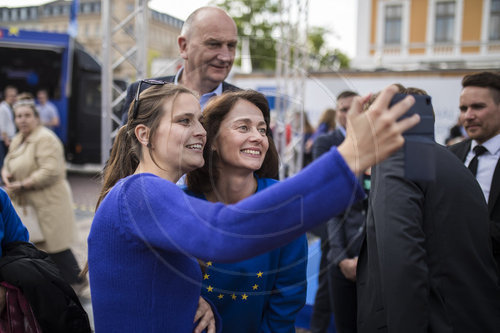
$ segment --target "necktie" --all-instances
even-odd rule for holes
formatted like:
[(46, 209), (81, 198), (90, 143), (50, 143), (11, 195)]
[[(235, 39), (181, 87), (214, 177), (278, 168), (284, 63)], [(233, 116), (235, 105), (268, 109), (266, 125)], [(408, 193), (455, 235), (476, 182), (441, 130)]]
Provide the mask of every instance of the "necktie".
[(469, 169), (475, 177), (477, 173), (478, 163), (478, 157), (486, 152), (487, 152), (487, 150), (484, 146), (478, 145), (474, 147), (473, 151), (475, 155), (471, 161), (468, 166)]

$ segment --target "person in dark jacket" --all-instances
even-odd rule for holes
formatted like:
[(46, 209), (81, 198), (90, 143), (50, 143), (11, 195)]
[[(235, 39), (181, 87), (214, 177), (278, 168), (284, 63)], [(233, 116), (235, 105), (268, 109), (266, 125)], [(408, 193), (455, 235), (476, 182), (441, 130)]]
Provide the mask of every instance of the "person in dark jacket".
[[(363, 218), (358, 219), (363, 209), (363, 203), (358, 203), (353, 207), (349, 208), (347, 212), (333, 219), (325, 225), (321, 226), (324, 230), (319, 230), (322, 251), (320, 265), (319, 284), (315, 300), (311, 324), (311, 333), (325, 333), (333, 311), (336, 330), (340, 333), (349, 332), (356, 332), (356, 298), (355, 277), (357, 258), (360, 246), (359, 222), (363, 222)], [(327, 134), (318, 137), (313, 144), (313, 158), (316, 159), (331, 149), (332, 146), (339, 146), (345, 139), (347, 123), (346, 115), (352, 104), (354, 99), (358, 94), (352, 91), (347, 90), (341, 92), (337, 97), (337, 108), (336, 115), (337, 129)], [(346, 238), (346, 234), (356, 238)], [(344, 215), (350, 217), (344, 219)]]
[[(487, 206), (479, 186), (470, 172), (449, 150), (429, 140), (429, 156), (434, 156), (435, 181), (414, 181), (405, 177), (405, 149), (401, 149), (391, 157), (372, 168), (372, 188), (370, 195), (365, 238), (358, 261), (357, 280), (358, 304), (358, 333), (393, 332), (415, 333), (428, 332), (442, 332), (467, 333), (472, 332), (495, 333), (500, 326), (500, 289), (491, 247)], [(408, 88), (404, 93), (418, 90)]]

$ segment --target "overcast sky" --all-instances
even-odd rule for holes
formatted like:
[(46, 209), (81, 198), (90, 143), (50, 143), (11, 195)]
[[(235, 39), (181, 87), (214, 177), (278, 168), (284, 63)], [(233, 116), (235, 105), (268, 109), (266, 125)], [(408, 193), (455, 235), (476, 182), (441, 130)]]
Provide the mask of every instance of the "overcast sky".
[[(334, 31), (336, 36), (331, 36), (328, 40), (329, 45), (340, 49), (352, 57), (355, 55), (356, 25), (356, 12), (357, 0), (309, 0), (309, 25), (326, 27)], [(187, 1), (169, 0), (150, 0), (150, 7), (154, 9), (168, 14), (183, 20), (195, 9), (208, 4), (210, 0), (191, 0)], [(0, 7), (9, 6), (11, 7), (35, 5), (51, 2), (42, 0), (17, 0), (14, 5), (12, 0), (0, 0)]]

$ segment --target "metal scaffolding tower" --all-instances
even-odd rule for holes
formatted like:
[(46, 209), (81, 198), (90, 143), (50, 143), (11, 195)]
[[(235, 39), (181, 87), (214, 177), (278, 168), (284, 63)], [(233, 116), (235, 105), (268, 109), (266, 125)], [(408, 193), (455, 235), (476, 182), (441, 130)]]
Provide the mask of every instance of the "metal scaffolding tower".
[[(102, 59), (101, 88), (102, 92), (101, 103), (101, 162), (104, 165), (108, 159), (113, 137), (116, 135), (116, 131), (112, 131), (114, 122), (119, 126), (121, 121), (113, 114), (112, 109), (116, 106), (125, 98), (126, 92), (114, 83), (114, 72), (121, 64), (126, 62), (132, 65), (136, 69), (137, 79), (146, 77), (147, 62), (148, 20), (148, 0), (135, 0), (134, 8), (132, 12), (125, 17), (116, 17), (121, 13), (126, 13), (126, 10), (119, 11), (117, 6), (127, 6), (120, 1), (106, 0), (102, 0), (102, 27), (103, 31), (102, 50)], [(118, 43), (114, 41), (120, 32), (125, 34), (135, 41), (135, 45), (131, 48), (126, 50), (121, 47)], [(133, 24), (134, 28), (130, 29)]]
[(276, 132), (276, 144), (281, 159), (280, 180), (299, 172), (303, 165), (304, 139), (303, 133), (304, 125), (304, 116), (305, 84), (307, 76), (308, 60), (307, 44), (308, 26), (308, 16), (309, 0), (279, 0), (280, 24), (280, 35), (277, 41), (276, 74), (277, 87), (276, 92), (276, 109), (277, 113)]

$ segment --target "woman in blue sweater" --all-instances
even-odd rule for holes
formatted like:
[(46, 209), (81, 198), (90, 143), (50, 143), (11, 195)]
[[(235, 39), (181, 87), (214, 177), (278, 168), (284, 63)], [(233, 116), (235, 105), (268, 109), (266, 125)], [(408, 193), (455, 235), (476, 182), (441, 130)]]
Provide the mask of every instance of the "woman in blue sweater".
[(294, 177), (282, 182), (232, 205), (213, 203), (186, 195), (174, 184), (182, 175), (204, 165), (203, 150), (206, 140), (206, 133), (200, 122), (201, 112), (198, 100), (191, 91), (181, 86), (148, 81), (154, 86), (137, 95), (129, 111), (128, 123), (118, 133), (105, 171), (103, 188), (88, 240), (89, 252), (89, 271), (96, 332), (164, 332), (191, 333), (195, 327), (194, 318), (201, 290), (202, 274), (196, 258), (207, 261), (227, 262), (244, 260), (287, 244), (310, 228), (343, 211), (351, 201), (361, 199), (364, 194), (354, 175), (387, 156), (403, 144), (402, 132), (418, 122), (418, 116), (396, 121), (413, 103), (411, 97), (388, 109), (389, 102), (396, 90), (395, 86), (386, 89), (369, 111), (363, 114), (360, 109), (365, 100), (358, 99), (351, 113), (347, 138), (338, 149), (333, 149)]
[[(266, 97), (257, 92), (249, 90), (229, 93), (213, 99), (204, 109), (202, 123), (207, 132), (207, 140), (204, 151), (205, 166), (187, 174), (188, 194), (213, 202), (222, 202), (226, 204), (233, 204), (276, 183), (271, 177), (277, 175), (279, 166), (278, 154), (269, 130), (270, 114)], [(266, 332), (272, 333), (287, 332), (295, 332), (295, 317), (305, 303), (306, 295), (307, 240), (304, 234), (295, 240), (281, 247), (244, 261), (229, 263), (207, 262), (203, 277), (202, 294), (212, 302), (221, 316), (223, 333), (239, 332), (243, 333)]]

